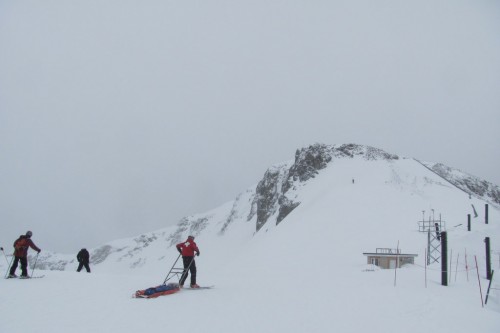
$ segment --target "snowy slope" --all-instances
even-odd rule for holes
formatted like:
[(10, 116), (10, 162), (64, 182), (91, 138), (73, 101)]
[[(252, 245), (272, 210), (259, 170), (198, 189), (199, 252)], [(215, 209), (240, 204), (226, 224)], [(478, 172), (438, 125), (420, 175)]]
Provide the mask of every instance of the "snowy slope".
[[(500, 293), (493, 289), (487, 307), (482, 307), (478, 282), (481, 281), (483, 298), (486, 291), (484, 237), (491, 237), (494, 268), (498, 268), (500, 224), (500, 211), (496, 205), (490, 204), (488, 225), (484, 224), (484, 199), (466, 193), (413, 159), (367, 155), (374, 150), (356, 146), (344, 151), (352, 154), (340, 154), (338, 147), (307, 151), (313, 162), (304, 164), (299, 151), (294, 162), (287, 162), (272, 168), (276, 184), (268, 183), (265, 193), (252, 186), (236, 199), (211, 211), (184, 218), (178, 225), (130, 239), (117, 240), (91, 252), (103, 261), (92, 265), (93, 274), (75, 273), (76, 264), (66, 255), (53, 255), (51, 262), (66, 262), (64, 271), (35, 271), (35, 275), (44, 274), (46, 278), (26, 281), (5, 279), (0, 283), (1, 305), (0, 332), (133, 332), (148, 330), (190, 330), (206, 332), (419, 332), (497, 332), (500, 327)], [(200, 285), (217, 285), (214, 290), (186, 291), (152, 300), (131, 299), (133, 292), (161, 283), (177, 255), (172, 245), (189, 235), (194, 233), (202, 254), (197, 259)], [(427, 234), (418, 232), (418, 221), (432, 213), (446, 221), (449, 240), (451, 274), (448, 288), (440, 285), (441, 273), (439, 263), (424, 268)], [(367, 264), (362, 252), (373, 252), (377, 247), (395, 248), (399, 245), (403, 252), (419, 254), (414, 265), (395, 270), (375, 269)], [(257, 232), (258, 204), (264, 193), (271, 213)], [(284, 219), (277, 223), (284, 198), (297, 204)], [(472, 213), (472, 204), (480, 215), (474, 219), (471, 233), (466, 230), (467, 215)], [(299, 165), (313, 167), (290, 178)], [(478, 263), (479, 280), (475, 266), (475, 259)], [(5, 259), (1, 267), (5, 271)], [(466, 271), (465, 251), (468, 265)]]

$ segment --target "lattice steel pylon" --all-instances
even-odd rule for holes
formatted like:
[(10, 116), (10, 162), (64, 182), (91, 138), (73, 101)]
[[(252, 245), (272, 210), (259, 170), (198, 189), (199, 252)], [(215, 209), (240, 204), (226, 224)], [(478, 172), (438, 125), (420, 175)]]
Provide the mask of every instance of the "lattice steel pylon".
[(427, 221), (423, 215), (422, 221), (418, 221), (419, 227), (419, 232), (426, 232), (428, 236), (427, 255), (427, 265), (429, 265), (436, 262), (439, 263), (441, 259), (441, 246), (440, 231), (446, 231), (446, 222), (442, 220), (440, 215), (438, 220), (434, 219), (433, 215)]
[(428, 233), (428, 242), (427, 261), (427, 265), (429, 265), (436, 262), (439, 263), (441, 258), (441, 243), (439, 233), (434, 233), (429, 230)]

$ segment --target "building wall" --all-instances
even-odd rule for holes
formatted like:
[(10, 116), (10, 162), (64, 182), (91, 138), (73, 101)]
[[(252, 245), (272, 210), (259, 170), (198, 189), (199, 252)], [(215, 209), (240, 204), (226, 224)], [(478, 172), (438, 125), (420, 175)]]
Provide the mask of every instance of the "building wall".
[[(385, 269), (387, 269), (391, 268), (390, 265), (391, 260), (395, 262), (398, 258), (397, 256), (377, 256), (373, 255), (375, 256), (367, 256), (367, 262), (368, 264), (372, 264), (372, 259), (378, 259), (378, 267)], [(399, 266), (397, 267), (400, 267), (406, 264), (414, 264), (414, 257), (411, 257), (399, 256)]]

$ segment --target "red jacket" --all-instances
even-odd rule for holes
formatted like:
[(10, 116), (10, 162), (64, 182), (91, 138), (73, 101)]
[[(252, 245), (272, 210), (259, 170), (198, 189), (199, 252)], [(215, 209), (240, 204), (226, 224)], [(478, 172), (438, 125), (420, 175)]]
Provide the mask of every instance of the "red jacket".
[(195, 252), (199, 253), (200, 252), (194, 240), (188, 238), (185, 242), (177, 244), (176, 246), (178, 250), (180, 250), (182, 256), (187, 256), (191, 257), (195, 255)]
[(28, 247), (30, 247), (34, 250), (40, 253), (40, 249), (34, 244), (30, 238), (24, 235), (21, 235), (14, 243), (14, 245), (13, 245), (15, 249), (14, 254), (15, 257), (27, 257), (28, 249)]

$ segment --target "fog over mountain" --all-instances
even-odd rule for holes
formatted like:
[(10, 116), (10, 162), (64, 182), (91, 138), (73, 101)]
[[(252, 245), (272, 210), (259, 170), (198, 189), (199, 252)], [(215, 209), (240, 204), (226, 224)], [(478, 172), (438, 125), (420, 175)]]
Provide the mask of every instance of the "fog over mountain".
[(14, 1), (0, 0), (0, 218), (2, 222), (0, 245), (9, 245), (22, 233), (32, 229), (37, 245), (48, 251), (73, 253), (83, 246), (95, 248), (111, 239), (128, 237), (174, 225), (185, 216), (205, 211), (234, 199), (241, 189), (259, 182), (269, 166), (291, 158), (296, 150), (317, 143), (333, 144), (354, 143), (380, 148), (390, 153), (438, 163), (466, 172), (494, 184), (500, 184), (499, 168), (500, 80), (500, 3), (496, 1), (429, 0), (417, 1), (322, 0), (314, 1), (178, 1), (162, 0)]

